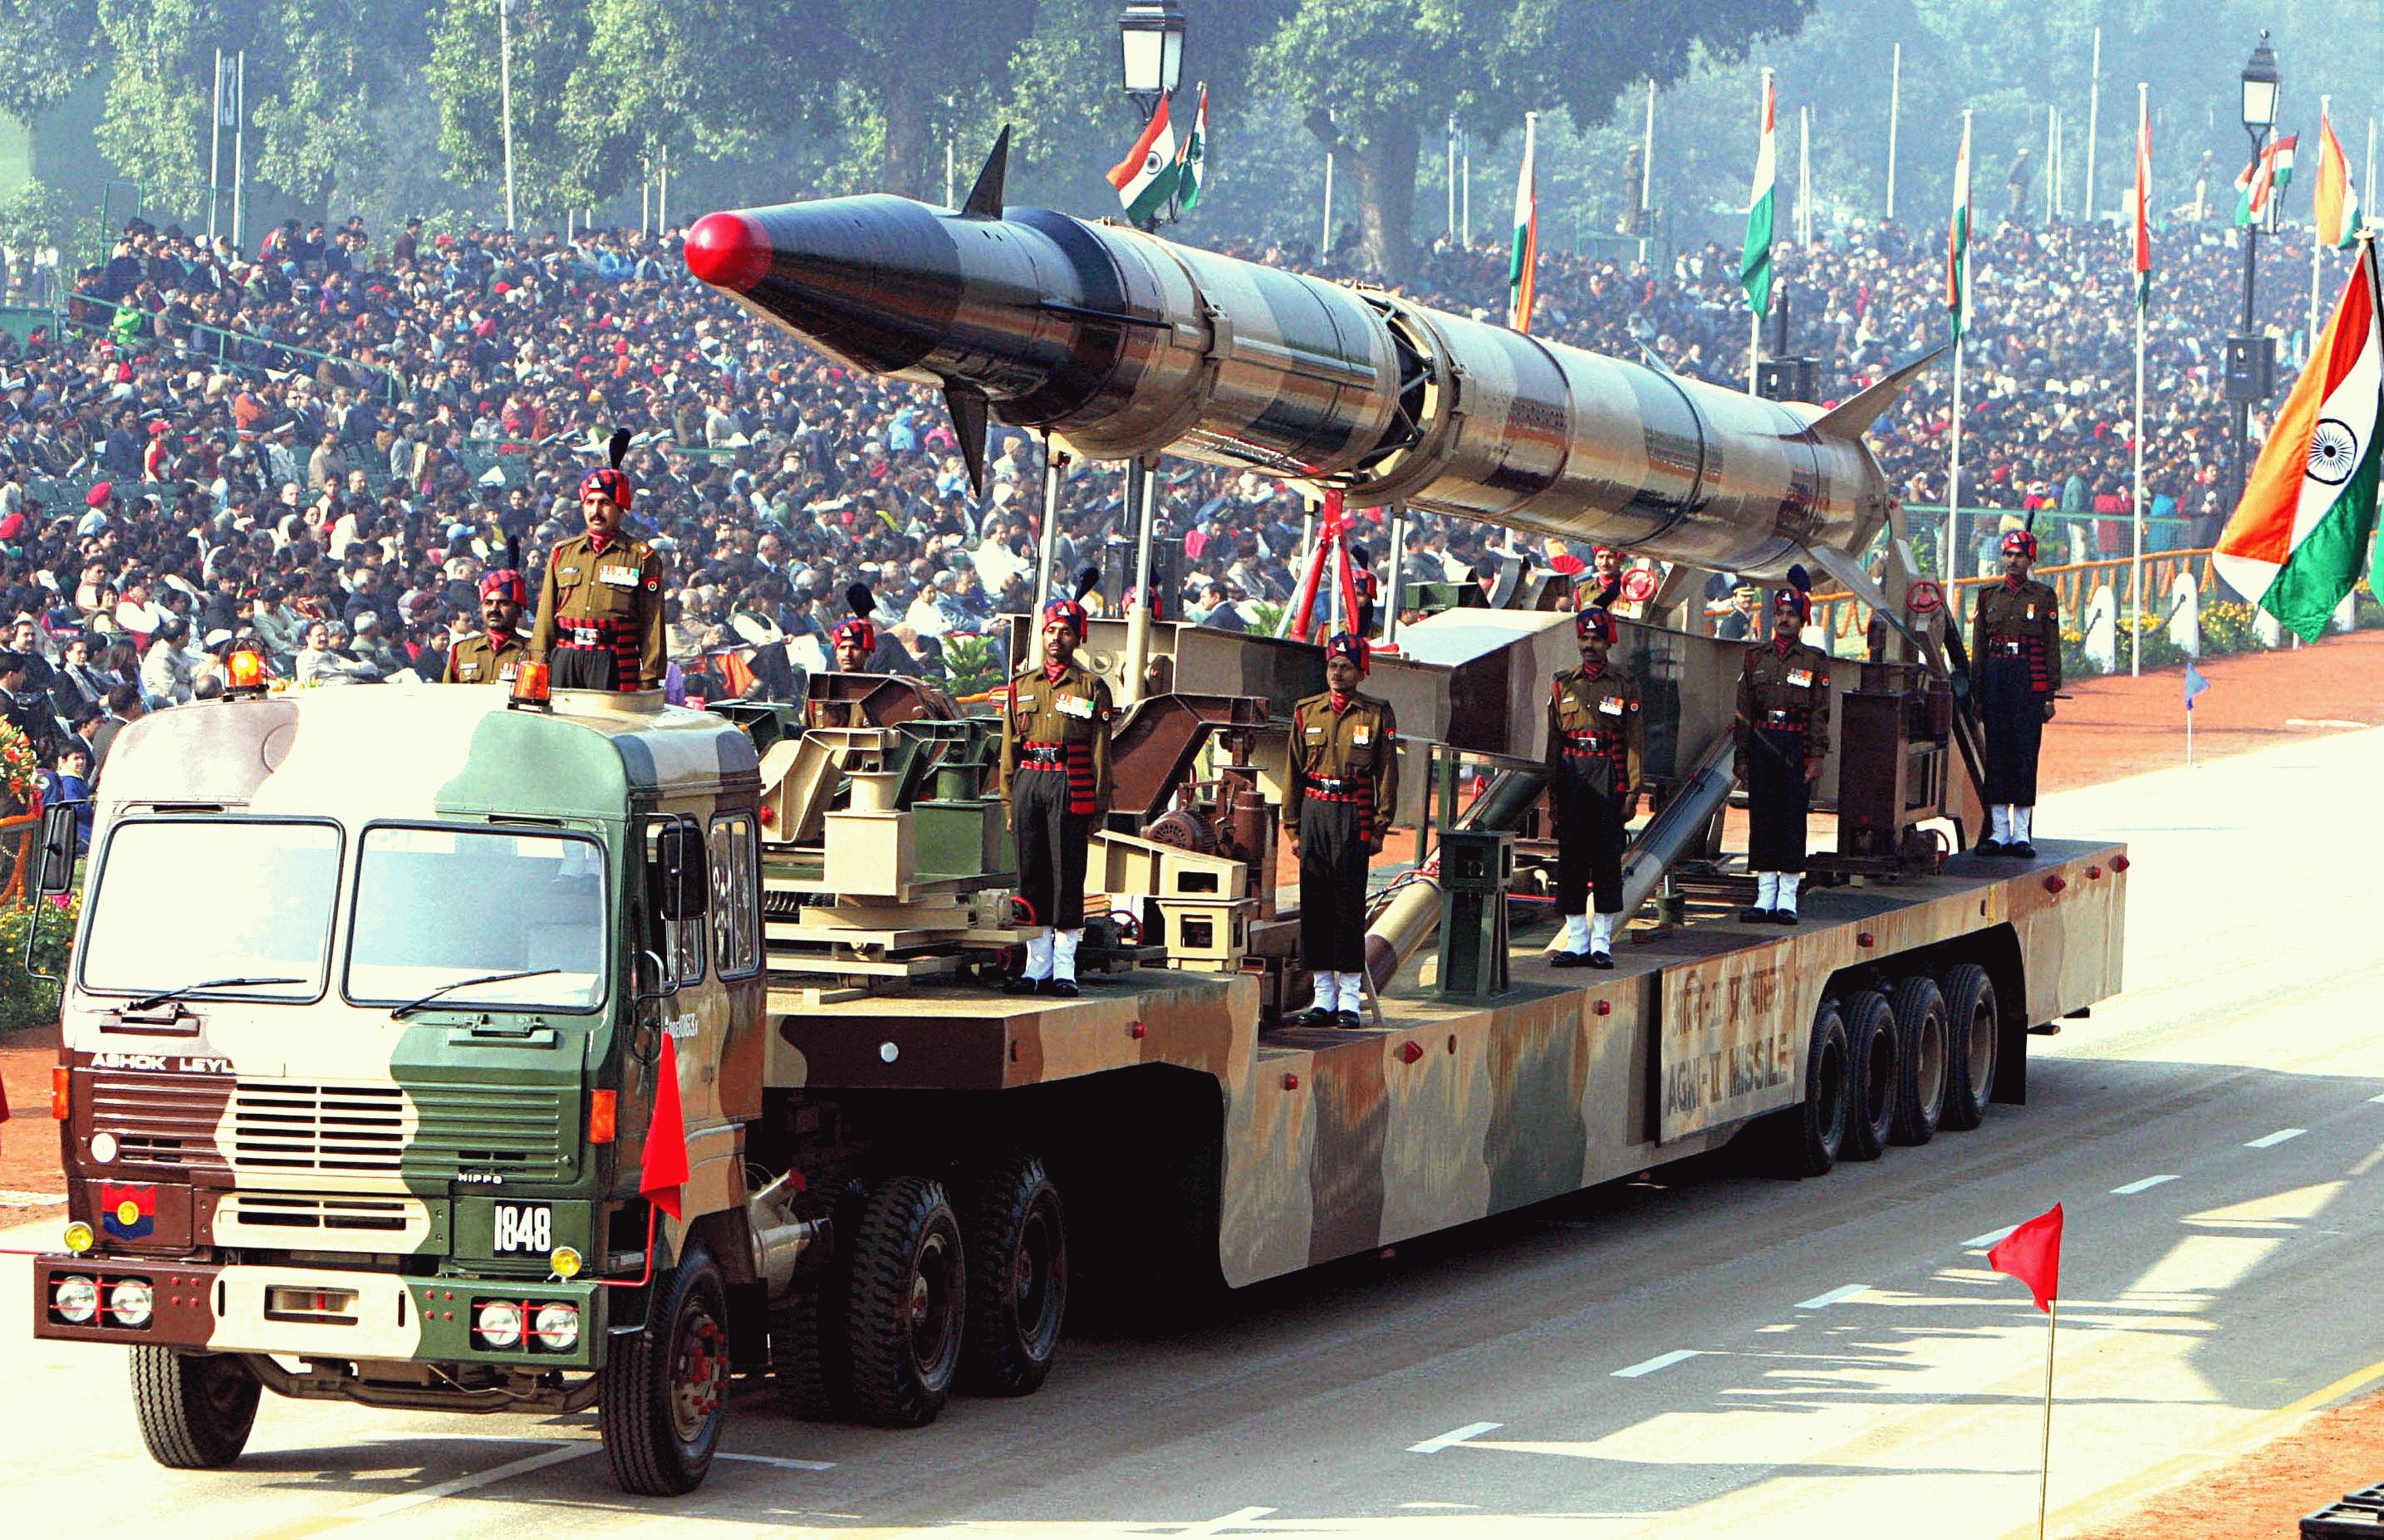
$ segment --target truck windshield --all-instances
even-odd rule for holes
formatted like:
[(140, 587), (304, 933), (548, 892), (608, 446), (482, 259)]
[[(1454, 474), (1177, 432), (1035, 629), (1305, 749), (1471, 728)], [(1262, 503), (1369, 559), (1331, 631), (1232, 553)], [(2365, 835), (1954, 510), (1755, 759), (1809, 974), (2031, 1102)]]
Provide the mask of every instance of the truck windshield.
[(91, 914), (81, 962), (81, 983), (89, 991), (148, 996), (217, 979), (293, 980), (197, 992), (285, 1000), (314, 1000), (322, 992), (341, 862), (341, 831), (326, 823), (194, 820), (129, 821), (113, 829), (92, 883)]
[[(439, 1008), (590, 1010), (602, 1002), (607, 933), (603, 854), (598, 843), (586, 838), (515, 831), (381, 826), (366, 830), (362, 844), (344, 992), (358, 1003), (405, 1004), (453, 985), (436, 1003)], [(523, 977), (466, 984), (488, 975), (519, 973)]]

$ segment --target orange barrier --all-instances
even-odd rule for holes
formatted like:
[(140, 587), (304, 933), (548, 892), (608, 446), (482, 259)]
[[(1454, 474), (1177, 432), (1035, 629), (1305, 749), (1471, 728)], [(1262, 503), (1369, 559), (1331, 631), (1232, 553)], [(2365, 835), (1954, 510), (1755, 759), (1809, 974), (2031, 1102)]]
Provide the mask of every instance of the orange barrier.
[[(2132, 606), (2132, 560), (2125, 558), (2036, 568), (2033, 577), (2056, 590), (2063, 616), (2078, 620), (2095, 588), (2110, 585), (2123, 610)], [(2209, 594), (2214, 585), (2210, 548), (2148, 553), (2142, 562), (2146, 586), (2146, 614), (2166, 613), (2165, 597), (2179, 573), (2192, 573), (2202, 594)], [(1823, 627), (1828, 650), (1843, 639), (1862, 645), (1871, 619), (1871, 607), (1842, 590), (1814, 594), (1814, 625)], [(1977, 591), (2001, 581), (1997, 577), (1956, 578), (1949, 598), (1957, 622), (1966, 626)]]
[(26, 900), (27, 872), (32, 861), (35, 843), (39, 838), (42, 815), (36, 812), (0, 818), (0, 839), (6, 839), (13, 830), (15, 837), (15, 858), (6, 884), (0, 887), (0, 907), (22, 905)]

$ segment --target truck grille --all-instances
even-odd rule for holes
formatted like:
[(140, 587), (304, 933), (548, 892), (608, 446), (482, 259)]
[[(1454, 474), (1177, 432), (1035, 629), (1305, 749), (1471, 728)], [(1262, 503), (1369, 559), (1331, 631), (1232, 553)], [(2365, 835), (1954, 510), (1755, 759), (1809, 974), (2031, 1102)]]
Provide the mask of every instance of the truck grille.
[(527, 1180), (557, 1179), (564, 1174), (564, 1145), (577, 1135), (567, 1117), (565, 1093), (551, 1087), (426, 1084), (410, 1087), (421, 1121), (414, 1141), (404, 1153), (404, 1169), (410, 1174), (444, 1179), (460, 1172), (500, 1174)]
[(118, 1140), (120, 1161), (181, 1169), (221, 1170), (222, 1161), (217, 1148), (217, 1124), (230, 1087), (222, 1077), (102, 1072), (92, 1075), (93, 1132), (111, 1134)]
[(398, 1171), (407, 1148), (407, 1121), (404, 1092), (395, 1085), (355, 1087), (242, 1080), (237, 1084), (232, 1101), (230, 1157), (235, 1169), (278, 1172), (366, 1173)]

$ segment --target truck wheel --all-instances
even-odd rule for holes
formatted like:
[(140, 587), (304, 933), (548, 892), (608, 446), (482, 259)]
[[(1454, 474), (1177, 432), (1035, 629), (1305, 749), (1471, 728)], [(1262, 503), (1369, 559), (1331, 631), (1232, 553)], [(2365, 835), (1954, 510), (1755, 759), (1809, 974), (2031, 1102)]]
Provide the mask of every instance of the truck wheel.
[(1037, 1156), (1021, 1153), (1000, 1162), (970, 1189), (963, 1206), (965, 1255), (969, 1261), (959, 1384), (978, 1394), (1021, 1396), (1037, 1390), (1048, 1375), (1061, 1339), (1069, 1287), (1069, 1261), (1065, 1225), (1059, 1192)]
[(1848, 1123), (1849, 1080), (1845, 1029), (1835, 1005), (1824, 1000), (1816, 1020), (1808, 1053), (1805, 1096), (1801, 1105), (1781, 1115), (1783, 1149), (1782, 1174), (1794, 1177), (1825, 1176), (1832, 1168), (1841, 1151)]
[(184, 1470), (216, 1469), (230, 1465), (240, 1457), (251, 1432), (261, 1392), (261, 1383), (243, 1359), (230, 1355), (187, 1353), (166, 1348), (141, 1346), (131, 1349), (129, 1376), (142, 1436), (154, 1459), (165, 1467)]
[(1965, 963), (1948, 969), (1942, 982), (1948, 1025), (1948, 1058), (1950, 1075), (1940, 1126), (1956, 1132), (1976, 1129), (1983, 1121), (1992, 1099), (2000, 1043), (1999, 1004), (1991, 977), (1982, 966)]
[(1914, 975), (1895, 983), (1891, 996), (1900, 1049), (1897, 1104), (1894, 1133), (1898, 1143), (1918, 1146), (1928, 1142), (1937, 1129), (1945, 1099), (1948, 1076), (1948, 1032), (1944, 999), (1934, 980), (1925, 975)]
[(870, 1192), (852, 1242), (846, 1335), (854, 1406), (864, 1419), (891, 1426), (922, 1426), (938, 1415), (950, 1393), (962, 1348), (966, 1280), (960, 1224), (940, 1182), (907, 1175), (887, 1181)]
[(1882, 994), (1866, 987), (1849, 996), (1844, 1007), (1849, 1066), (1853, 1093), (1844, 1155), (1847, 1160), (1872, 1161), (1879, 1159), (1894, 1136), (1901, 1104), (1902, 1044), (1893, 1009)]
[(787, 1300), (771, 1311), (769, 1326), (773, 1377), (779, 1401), (788, 1412), (806, 1422), (838, 1420), (849, 1411), (850, 1397), (831, 1350), (837, 1346), (840, 1321), (829, 1291), (842, 1288), (841, 1281), (831, 1273), (798, 1285)]
[(602, 1375), (599, 1410), (601, 1437), (617, 1484), (624, 1491), (641, 1496), (677, 1496), (692, 1490), (703, 1482), (720, 1440), (729, 1373), (727, 1312), (725, 1288), (717, 1266), (700, 1244), (690, 1247), (669, 1275), (655, 1285), (646, 1330), (615, 1338)]

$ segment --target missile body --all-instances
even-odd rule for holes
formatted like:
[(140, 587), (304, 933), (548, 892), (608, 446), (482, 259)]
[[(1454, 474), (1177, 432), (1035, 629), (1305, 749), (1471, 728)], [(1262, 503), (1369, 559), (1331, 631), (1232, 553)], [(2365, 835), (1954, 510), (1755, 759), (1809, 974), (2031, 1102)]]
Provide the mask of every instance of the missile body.
[(880, 194), (709, 215), (690, 230), (686, 255), (694, 275), (834, 356), (865, 371), (943, 386), (965, 441), (988, 410), (1012, 425), (1051, 431), (1086, 458), (1173, 455), (1344, 488), (1351, 506), (1404, 505), (1774, 579), (1816, 544), (1859, 554), (1886, 518), (1890, 491), (1860, 434), (1885, 408), (1918, 363), (1835, 410), (1774, 403), (1437, 310), (1379, 289), (1342, 285), (1170, 242), (1122, 225), (1087, 223), (1047, 209), (1000, 208), (983, 185), (962, 214)]

